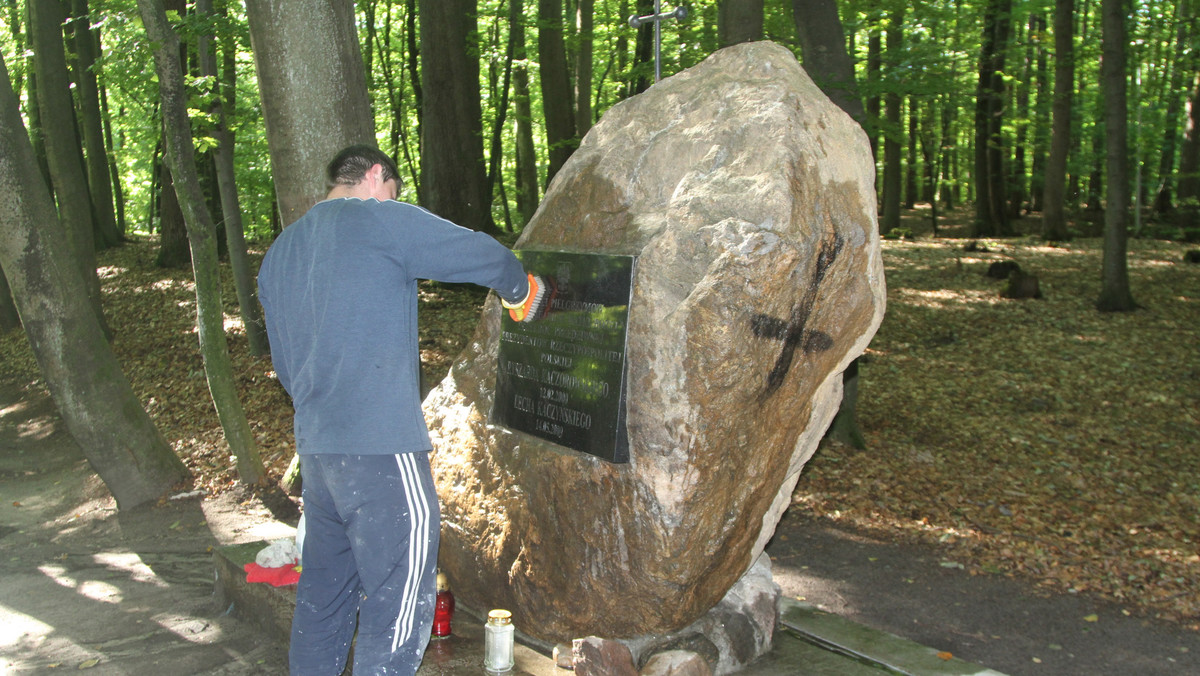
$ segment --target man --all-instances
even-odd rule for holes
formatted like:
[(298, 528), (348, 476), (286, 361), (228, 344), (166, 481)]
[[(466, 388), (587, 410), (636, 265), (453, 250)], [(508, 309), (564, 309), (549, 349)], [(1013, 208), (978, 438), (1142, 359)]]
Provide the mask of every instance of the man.
[(340, 152), (327, 167), (328, 196), (278, 236), (263, 260), (258, 277), (275, 372), (293, 400), (295, 439), (301, 462), (306, 529), (289, 656), (292, 675), (341, 675), (357, 625), (354, 674), (415, 674), (432, 628), (440, 513), (429, 465), (430, 441), (420, 406), (417, 313), (419, 279), (474, 283), (497, 290), (515, 320), (531, 320), (540, 313), (545, 295), (536, 276), (526, 274), (512, 252), (489, 236), (454, 225), (418, 207), (396, 201), (399, 173), (390, 158), (373, 147), (355, 145)]

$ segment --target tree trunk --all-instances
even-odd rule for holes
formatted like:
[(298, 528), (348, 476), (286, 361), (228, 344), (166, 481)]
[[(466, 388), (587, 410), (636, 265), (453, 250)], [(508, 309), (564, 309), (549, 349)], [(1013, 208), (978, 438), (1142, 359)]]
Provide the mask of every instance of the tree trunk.
[(3, 266), (0, 264), (0, 333), (6, 332), (20, 326), (20, 319), (12, 294), (10, 286), (3, 270)]
[(930, 203), (930, 216), (932, 237), (937, 238), (939, 234), (939, 180), (938, 169), (940, 162), (939, 154), (942, 150), (942, 145), (935, 129), (935, 113), (939, 107), (937, 101), (931, 101), (922, 128), (920, 136), (920, 142), (925, 178), (925, 199)]
[(432, 212), (464, 227), (491, 233), (498, 233), (491, 212), (492, 199), (488, 189), (483, 151), (476, 12), (474, 0), (421, 0), (419, 7), (423, 98), (421, 172), (421, 202)]
[[(388, 4), (385, 14), (383, 40), (380, 46), (379, 62), (390, 113), (389, 118), (389, 153), (397, 162), (398, 168), (402, 173), (407, 172), (414, 190), (419, 196), (420, 190), (419, 169), (411, 147), (412, 137), (407, 128), (408, 108), (404, 90), (406, 84), (412, 85), (406, 79), (407, 71), (403, 64), (398, 68), (394, 67), (395, 50), (392, 45), (392, 6)], [(401, 58), (405, 57), (401, 50)], [(400, 162), (402, 156), (404, 161)]]
[(515, 67), (513, 55), (516, 47), (513, 34), (510, 29), (505, 51), (502, 80), (498, 93), (493, 91), (491, 95), (493, 99), (498, 98), (499, 102), (495, 106), (495, 112), (492, 128), (491, 144), (489, 152), (486, 182), (488, 195), (495, 195), (498, 185), (500, 201), (504, 214), (506, 231), (512, 233), (514, 229), (502, 174), (503, 137), (508, 113), (513, 71)]
[(148, 37), (159, 46), (155, 53), (162, 112), (166, 134), (165, 145), (167, 162), (171, 167), (180, 204), (184, 212), (191, 247), (196, 289), (199, 339), (210, 392), (227, 442), (235, 456), (239, 478), (246, 484), (256, 484), (265, 480), (265, 470), (240, 402), (226, 343), (214, 229), (195, 168), (195, 159), (182, 70), (179, 59), (179, 39), (168, 23), (162, 0), (139, 0), (138, 4)]
[(1125, 4), (1123, 0), (1102, 0), (1102, 51), (1101, 77), (1103, 87), (1107, 142), (1106, 149), (1107, 184), (1106, 188), (1105, 229), (1101, 295), (1096, 303), (1100, 311), (1130, 311), (1137, 308), (1130, 291), (1127, 260), (1127, 227), (1129, 202), (1127, 145), (1127, 100)]
[(908, 117), (908, 131), (906, 139), (907, 145), (907, 157), (905, 171), (904, 207), (909, 210), (914, 209), (918, 198), (918, 153), (917, 148), (919, 133), (919, 120), (918, 97), (910, 95), (907, 99)]
[(761, 40), (763, 36), (764, 14), (764, 0), (720, 0), (718, 7), (718, 39), (720, 48), (747, 42)]
[[(654, 29), (650, 23), (645, 23), (638, 28), (634, 51), (634, 57), (630, 66), (629, 88), (626, 96), (632, 96), (644, 91), (652, 84), (651, 80), (654, 72)], [(654, 7), (652, 0), (636, 0), (637, 16), (645, 16), (653, 13)]]
[(1031, 165), (1030, 190), (1030, 211), (1039, 213), (1043, 211), (1043, 198), (1045, 185), (1048, 127), (1050, 119), (1048, 57), (1045, 40), (1046, 32), (1046, 19), (1044, 14), (1040, 13), (1035, 16), (1034, 23), (1036, 57), (1034, 94), (1036, 98), (1034, 109), (1034, 119), (1030, 122), (1034, 125), (1033, 148), (1033, 157)]
[(174, 185), (174, 177), (166, 163), (162, 162), (158, 168), (160, 178), (159, 183), (159, 204), (158, 215), (159, 237), (159, 248), (155, 263), (159, 268), (177, 269), (186, 268), (192, 265), (191, 254), (184, 217)]
[(87, 182), (95, 219), (94, 239), (98, 250), (120, 244), (122, 237), (116, 222), (112, 189), (110, 181), (108, 153), (105, 144), (97, 76), (95, 72), (97, 54), (99, 53), (99, 33), (91, 28), (90, 16), (87, 0), (72, 0), (72, 18), (76, 63), (76, 88), (79, 98), (81, 130), (86, 151)]
[(1054, 241), (1065, 241), (1068, 237), (1065, 215), (1065, 196), (1067, 159), (1071, 144), (1071, 111), (1074, 88), (1074, 67), (1073, 28), (1074, 0), (1056, 0), (1054, 25), (1055, 41), (1055, 77), (1052, 110), (1052, 127), (1049, 151), (1045, 169), (1042, 232), (1043, 239)]
[(1092, 156), (1093, 161), (1088, 177), (1085, 204), (1085, 210), (1095, 214), (1103, 211), (1102, 197), (1105, 162), (1100, 160), (1106, 155), (1107, 138), (1106, 121), (1106, 104), (1103, 95), (1095, 98), (1094, 118), (1097, 122), (1091, 130)]
[(71, 245), (39, 172), (2, 56), (0, 56), (0, 263), (9, 281), (37, 361), (63, 420), (94, 470), (99, 474), (122, 510), (155, 501), (188, 475), (187, 469), (172, 451), (142, 407), (111, 350), (89, 301), (83, 279), (61, 263), (72, 258)]
[[(1076, 78), (1073, 111), (1071, 125), (1071, 147), (1068, 156), (1082, 158), (1084, 137), (1083, 122), (1084, 117), (1083, 104), (1087, 100), (1086, 93), (1095, 86), (1094, 79), (1087, 69), (1075, 68)], [(1089, 45), (1094, 43), (1094, 39), (1089, 35), (1090, 17), (1095, 0), (1076, 0), (1077, 17), (1073, 21), (1074, 34), (1078, 36), (1077, 41), (1080, 45)], [(1065, 201), (1074, 207), (1079, 205), (1083, 191), (1083, 181), (1082, 172), (1086, 169), (1085, 164), (1093, 164), (1082, 161), (1069, 166)]]
[(246, 0), (246, 8), (258, 79), (279, 212), (284, 226), (291, 224), (326, 195), (325, 170), (328, 162), (345, 147), (358, 143), (375, 145), (374, 126), (356, 30), (353, 1), (349, 0)]
[(576, 133), (574, 113), (573, 92), (567, 67), (567, 59), (563, 35), (562, 0), (538, 0), (539, 29), (538, 34), (538, 56), (540, 65), (542, 98), (549, 155), (549, 163), (546, 179), (547, 187), (578, 145), (579, 139)]
[(509, 10), (510, 35), (513, 42), (514, 72), (513, 77), (515, 116), (516, 199), (522, 226), (531, 220), (539, 204), (538, 162), (533, 138), (532, 111), (528, 73), (523, 0), (510, 0)]
[(591, 89), (593, 77), (593, 48), (594, 0), (579, 0), (577, 9), (578, 49), (575, 56), (575, 123), (576, 135), (581, 139), (591, 129), (592, 121)]
[(1009, 234), (1004, 204), (1005, 198), (1002, 155), (1003, 151), (1002, 126), (1004, 85), (1002, 76), (1008, 40), (1012, 0), (988, 0), (984, 18), (984, 33), (981, 50), (975, 121), (975, 170), (973, 178), (976, 190), (976, 215), (973, 228), (975, 236), (992, 236)]
[(865, 124), (866, 115), (855, 79), (853, 60), (847, 50), (843, 28), (838, 13), (836, 0), (793, 0), (792, 4), (794, 21), (802, 54), (804, 68), (821, 90), (840, 108), (861, 125)]
[(1179, 121), (1185, 97), (1182, 93), (1188, 76), (1200, 69), (1200, 50), (1189, 48), (1191, 31), (1195, 22), (1193, 0), (1181, 0), (1178, 9), (1178, 22), (1175, 49), (1170, 84), (1167, 94), (1167, 105), (1164, 120), (1159, 167), (1160, 183), (1153, 201), (1153, 213), (1159, 216), (1168, 216), (1173, 210), (1172, 188), (1178, 138)]
[(413, 91), (414, 106), (417, 119), (416, 139), (419, 145), (422, 135), (422, 127), (424, 104), (424, 95), (421, 82), (420, 65), (419, 29), (417, 25), (417, 0), (406, 0), (406, 23), (407, 55), (406, 66), (409, 72), (409, 78)]
[(882, 217), (879, 230), (885, 234), (900, 226), (900, 213), (902, 185), (901, 147), (900, 138), (902, 134), (902, 96), (897, 90), (899, 77), (893, 77), (891, 71), (899, 68), (903, 47), (902, 23), (903, 19), (903, 7), (902, 5), (890, 15), (886, 32), (886, 48), (889, 67), (889, 79), (895, 80), (885, 97), (886, 117), (884, 140), (884, 171), (882, 197)]
[[(1013, 221), (1021, 218), (1025, 208), (1028, 181), (1026, 157), (1026, 147), (1029, 137), (1029, 129), (1032, 122), (1030, 112), (1030, 90), (1035, 65), (1032, 39), (1037, 28), (1036, 17), (1031, 16), (1025, 38), (1024, 58), (1021, 65), (1022, 73), (1018, 81), (1015, 98), (1017, 124), (1012, 163), (1008, 176), (1007, 185), (1008, 218)], [(1021, 42), (1020, 35), (1017, 42)]]
[(865, 126), (869, 136), (872, 155), (877, 165), (880, 158), (878, 143), (879, 129), (881, 122), (882, 99), (880, 95), (882, 75), (882, 37), (878, 27), (878, 15), (873, 11), (868, 15), (871, 27), (868, 38), (867, 61), (867, 75), (866, 122)]
[(1180, 151), (1179, 169), (1177, 187), (1177, 205), (1175, 217), (1176, 225), (1185, 230), (1200, 230), (1200, 69), (1193, 72), (1191, 88), (1188, 101), (1185, 134)]
[(106, 89), (102, 87), (100, 91), (102, 118), (104, 125), (106, 146), (108, 150), (109, 164), (109, 179), (113, 194), (116, 207), (116, 222), (118, 231), (123, 239), (127, 231), (125, 214), (124, 197), (122, 189), (120, 175), (114, 153), (111, 119), (107, 101)]
[(80, 272), (97, 319), (108, 334), (102, 311), (99, 280), (96, 271), (93, 212), (75, 122), (61, 29), (65, 17), (60, 2), (29, 2), (31, 44), (35, 54), (34, 63), (46, 154), (58, 206), (59, 217), (68, 229), (73, 254), (71, 258)]
[[(270, 353), (264, 322), (257, 297), (254, 273), (251, 269), (244, 234), (244, 228), (235, 176), (233, 150), (233, 135), (227, 124), (223, 102), (218, 88), (214, 88), (213, 104), (209, 111), (216, 123), (212, 134), (217, 142), (213, 157), (225, 235), (240, 312), (251, 355), (262, 356)], [(199, 39), (198, 58), (201, 75), (212, 78), (214, 83), (222, 81), (218, 78), (214, 46), (211, 35), (202, 35)], [(213, 14), (212, 0), (196, 0), (196, 11), (200, 18), (207, 18)]]

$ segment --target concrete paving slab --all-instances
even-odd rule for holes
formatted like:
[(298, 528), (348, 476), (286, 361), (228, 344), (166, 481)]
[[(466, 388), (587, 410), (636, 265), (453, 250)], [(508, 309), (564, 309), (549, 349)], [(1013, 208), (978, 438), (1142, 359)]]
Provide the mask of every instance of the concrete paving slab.
[(855, 623), (807, 604), (784, 598), (781, 609), (781, 625), (801, 640), (827, 651), (848, 657), (895, 674), (910, 674), (914, 676), (1005, 676), (1000, 672), (971, 663), (954, 656), (900, 637)]
[[(824, 676), (878, 676), (882, 674), (909, 674), (913, 676), (1004, 676), (998, 672), (938, 652), (932, 648), (886, 633), (863, 626), (786, 597), (781, 606), (781, 623), (771, 652), (742, 671), (746, 676), (792, 676), (808, 674)], [(295, 602), (295, 586), (273, 587), (267, 584), (246, 582), (243, 568), (268, 542), (260, 541), (214, 549), (217, 598), (230, 605), (233, 613), (286, 644)], [(482, 614), (459, 606), (451, 636), (432, 640), (417, 676), (452, 676), (483, 673), (484, 634)], [(550, 656), (551, 647), (521, 636), (514, 650), (516, 665), (504, 676), (562, 676), (569, 672), (558, 668)]]

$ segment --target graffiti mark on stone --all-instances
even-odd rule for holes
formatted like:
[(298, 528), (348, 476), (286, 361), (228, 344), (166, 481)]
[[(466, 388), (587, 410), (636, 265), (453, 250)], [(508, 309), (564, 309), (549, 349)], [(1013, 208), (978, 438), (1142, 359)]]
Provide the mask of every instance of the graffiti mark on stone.
[(794, 307), (786, 320), (780, 319), (763, 314), (755, 314), (751, 319), (751, 330), (757, 337), (780, 341), (782, 345), (773, 367), (767, 377), (766, 387), (762, 395), (764, 399), (775, 393), (782, 384), (796, 357), (795, 352), (798, 347), (802, 353), (822, 352), (832, 347), (834, 341), (827, 333), (806, 328), (821, 285), (827, 272), (841, 251), (844, 241), (839, 235), (835, 234), (822, 242), (812, 276), (799, 301)]

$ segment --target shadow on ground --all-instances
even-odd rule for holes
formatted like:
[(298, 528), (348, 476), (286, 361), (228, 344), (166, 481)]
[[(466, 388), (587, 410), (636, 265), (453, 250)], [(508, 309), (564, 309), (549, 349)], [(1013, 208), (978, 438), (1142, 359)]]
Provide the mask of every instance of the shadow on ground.
[(277, 674), (286, 672), (286, 649), (218, 608), (213, 595), (212, 547), (232, 542), (285, 536), (289, 531), (258, 504), (240, 504), (233, 498), (203, 503), (196, 498), (172, 501), (153, 507), (117, 512), (113, 501), (62, 426), (51, 402), (43, 397), (24, 401), (15, 387), (0, 385), (0, 546), (5, 554), (0, 560), (0, 672), (17, 675), (84, 669), (91, 674)]

